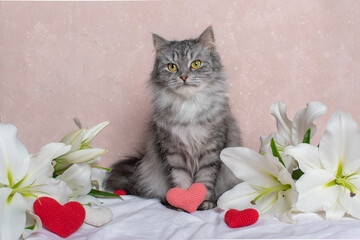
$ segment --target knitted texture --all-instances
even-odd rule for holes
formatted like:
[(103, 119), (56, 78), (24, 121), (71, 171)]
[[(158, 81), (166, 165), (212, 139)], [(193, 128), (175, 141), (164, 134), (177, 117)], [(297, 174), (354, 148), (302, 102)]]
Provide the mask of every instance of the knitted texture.
[(199, 183), (194, 183), (186, 190), (184, 190), (180, 188), (174, 188), (170, 189), (167, 193), (166, 198), (169, 204), (173, 206), (184, 210), (190, 213), (191, 213), (197, 210), (197, 209), (204, 200), (206, 195), (206, 188), (203, 184)]
[(252, 225), (252, 224), (256, 223), (259, 217), (257, 210), (249, 208), (241, 211), (235, 209), (231, 209), (226, 212), (224, 220), (230, 228), (235, 228)]
[(118, 190), (114, 191), (114, 194), (121, 196), (122, 195), (127, 195), (126, 191), (124, 190)]
[(55, 233), (61, 237), (65, 238), (69, 236), (82, 226), (85, 218), (85, 212), (84, 208), (80, 203), (76, 202), (69, 202), (63, 205), (59, 204), (55, 199), (48, 197), (42, 197), (34, 201), (33, 207), (35, 214), (38, 215), (41, 220), (43, 225), (50, 231)]

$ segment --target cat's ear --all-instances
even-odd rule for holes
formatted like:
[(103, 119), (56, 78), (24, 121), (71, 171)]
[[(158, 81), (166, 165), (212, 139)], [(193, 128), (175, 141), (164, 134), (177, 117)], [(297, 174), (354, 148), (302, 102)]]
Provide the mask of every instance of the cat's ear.
[(197, 41), (201, 44), (202, 44), (206, 47), (211, 50), (214, 50), (215, 48), (215, 40), (214, 36), (213, 29), (210, 25), (198, 38)]
[(154, 47), (157, 53), (159, 51), (166, 46), (170, 44), (171, 43), (162, 37), (156, 34), (153, 34), (153, 41)]

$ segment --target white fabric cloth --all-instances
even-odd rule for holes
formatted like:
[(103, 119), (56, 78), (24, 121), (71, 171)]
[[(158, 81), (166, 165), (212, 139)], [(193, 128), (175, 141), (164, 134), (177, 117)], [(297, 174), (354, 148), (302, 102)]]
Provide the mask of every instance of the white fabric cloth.
[[(197, 211), (191, 214), (184, 212), (172, 210), (165, 207), (156, 199), (145, 199), (134, 196), (124, 196), (124, 201), (116, 199), (99, 199), (104, 203), (103, 205), (111, 209), (113, 213), (113, 220), (107, 224), (101, 227), (94, 227), (84, 223), (80, 229), (66, 239), (116, 240), (149, 239), (149, 240), (164, 239), (180, 240), (187, 239), (232, 239), (257, 238), (257, 239), (268, 238), (360, 238), (360, 221), (352, 218), (346, 218), (340, 221), (327, 221), (317, 214), (306, 214), (302, 213), (295, 216), (298, 221), (296, 224), (288, 224), (280, 222), (276, 219), (266, 220), (261, 219), (253, 225), (240, 228), (232, 229), (227, 226), (223, 219), (225, 212), (217, 208), (206, 211)], [(28, 239), (33, 240), (64, 239), (50, 232), (43, 228), (41, 231), (32, 235)]]

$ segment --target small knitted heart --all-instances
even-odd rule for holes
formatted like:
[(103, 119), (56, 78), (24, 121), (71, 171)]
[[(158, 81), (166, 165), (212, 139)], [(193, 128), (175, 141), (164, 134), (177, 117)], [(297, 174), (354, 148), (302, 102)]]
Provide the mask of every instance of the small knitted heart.
[(121, 196), (123, 195), (127, 195), (126, 191), (124, 190), (118, 190), (114, 191), (114, 194)]
[(41, 197), (34, 201), (33, 207), (35, 214), (39, 216), (41, 220), (43, 225), (50, 231), (55, 233), (61, 237), (66, 238), (80, 228), (84, 222), (85, 216), (85, 212), (84, 208), (80, 203), (76, 202), (69, 202), (63, 205), (59, 204), (55, 199), (48, 197)]
[(199, 183), (194, 183), (186, 190), (184, 190), (180, 188), (173, 188), (168, 191), (166, 195), (166, 198), (169, 204), (173, 206), (184, 210), (190, 213), (191, 213), (197, 210), (197, 209), (204, 200), (206, 195), (206, 188), (203, 184)]
[(240, 211), (235, 209), (231, 209), (226, 212), (224, 220), (230, 228), (235, 228), (252, 225), (252, 224), (256, 223), (259, 217), (257, 210), (251, 208)]

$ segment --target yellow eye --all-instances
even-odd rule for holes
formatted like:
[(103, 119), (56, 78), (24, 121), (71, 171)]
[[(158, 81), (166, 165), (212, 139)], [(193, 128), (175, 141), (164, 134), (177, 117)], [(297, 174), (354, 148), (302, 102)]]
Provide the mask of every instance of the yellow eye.
[(169, 63), (168, 65), (168, 69), (172, 72), (173, 72), (177, 71), (178, 68), (177, 67), (174, 63)]
[(200, 60), (196, 60), (192, 62), (191, 65), (192, 68), (195, 69), (199, 68), (201, 65), (201, 61)]

